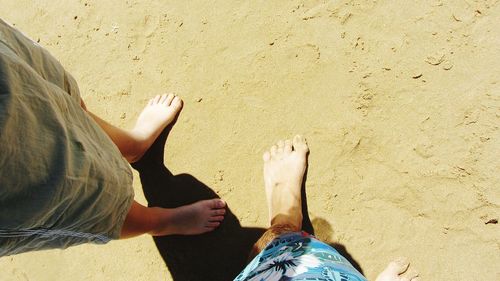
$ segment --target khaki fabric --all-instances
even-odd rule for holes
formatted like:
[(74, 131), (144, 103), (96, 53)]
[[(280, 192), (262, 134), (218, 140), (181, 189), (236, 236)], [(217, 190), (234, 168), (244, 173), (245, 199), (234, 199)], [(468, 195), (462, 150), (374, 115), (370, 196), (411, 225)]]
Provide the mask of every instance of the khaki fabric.
[(55, 248), (63, 248), (87, 242), (102, 243), (118, 238), (125, 218), (133, 202), (132, 173), (130, 167), (111, 140), (81, 107), (78, 87), (75, 81), (47, 51), (0, 19), (0, 256), (9, 255), (28, 251)]

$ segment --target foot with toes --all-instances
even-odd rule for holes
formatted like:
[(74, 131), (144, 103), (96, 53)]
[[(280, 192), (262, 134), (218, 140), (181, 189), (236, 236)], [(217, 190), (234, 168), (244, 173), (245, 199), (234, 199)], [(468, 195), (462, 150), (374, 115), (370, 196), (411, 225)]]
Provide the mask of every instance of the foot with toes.
[(265, 152), (263, 156), (264, 164), (264, 176), (266, 196), (268, 201), (269, 211), (269, 216), (271, 221), (271, 225), (277, 223), (284, 223), (291, 224), (295, 227), (297, 231), (301, 229), (302, 225), (301, 196), (301, 190), (303, 178), (307, 164), (307, 154), (309, 150), (305, 139), (301, 136), (296, 136), (291, 140), (279, 141), (277, 144), (272, 146), (269, 151)]
[(405, 258), (401, 258), (390, 263), (382, 273), (381, 272), (375, 281), (417, 281), (419, 280), (418, 276), (418, 272), (412, 269), (409, 269), (410, 264)]
[(176, 234), (185, 235), (193, 235), (200, 234), (212, 231), (220, 225), (224, 218), (226, 203), (220, 199), (212, 199), (199, 201), (192, 204), (170, 209), (162, 209), (162, 214), (160, 217), (160, 226), (151, 233), (154, 236), (159, 236)]
[(180, 111), (182, 107), (183, 103), (181, 99), (173, 94), (165, 94), (161, 95), (158, 95), (150, 100), (137, 119), (135, 127), (130, 132), (131, 136), (134, 141), (133, 148), (130, 153), (126, 157), (131, 163), (139, 160), (149, 148), (165, 128), (167, 126), (173, 122)]

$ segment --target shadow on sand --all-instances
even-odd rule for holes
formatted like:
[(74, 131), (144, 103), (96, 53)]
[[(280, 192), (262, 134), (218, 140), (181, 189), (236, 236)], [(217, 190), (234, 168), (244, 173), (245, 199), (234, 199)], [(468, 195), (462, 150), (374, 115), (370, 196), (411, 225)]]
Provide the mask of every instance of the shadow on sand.
[(356, 268), (360, 273), (364, 275), (362, 268), (358, 262), (353, 258), (344, 245), (336, 242), (331, 242), (328, 237), (330, 237), (333, 235), (333, 231), (332, 227), (327, 220), (318, 217), (313, 219), (312, 223), (316, 230), (316, 234), (318, 238), (322, 238), (322, 241), (334, 248), (352, 264), (354, 268)]
[[(175, 281), (194, 281), (201, 280), (220, 281), (233, 280), (243, 269), (247, 263), (248, 256), (253, 245), (266, 230), (262, 228), (252, 228), (242, 227), (238, 219), (228, 207), (224, 221), (219, 228), (212, 232), (194, 236), (185, 236), (177, 235), (157, 237), (153, 237), (156, 246)], [(173, 125), (169, 125), (163, 132), (141, 160), (131, 165), (139, 172), (144, 193), (149, 206), (173, 208), (192, 203), (201, 200), (219, 197), (214, 191), (191, 175), (187, 174), (173, 175), (164, 165), (163, 159), (165, 142)], [(313, 234), (314, 230), (308, 216), (304, 184), (302, 189), (304, 218), (304, 230)]]

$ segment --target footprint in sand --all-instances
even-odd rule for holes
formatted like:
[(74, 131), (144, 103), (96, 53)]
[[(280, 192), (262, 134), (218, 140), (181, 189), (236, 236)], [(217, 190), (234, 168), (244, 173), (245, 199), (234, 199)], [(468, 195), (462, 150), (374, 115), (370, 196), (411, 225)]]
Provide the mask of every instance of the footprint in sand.
[(147, 15), (144, 17), (143, 24), (144, 36), (147, 38), (151, 37), (155, 32), (157, 30), (159, 23), (159, 19), (157, 16), (151, 15)]

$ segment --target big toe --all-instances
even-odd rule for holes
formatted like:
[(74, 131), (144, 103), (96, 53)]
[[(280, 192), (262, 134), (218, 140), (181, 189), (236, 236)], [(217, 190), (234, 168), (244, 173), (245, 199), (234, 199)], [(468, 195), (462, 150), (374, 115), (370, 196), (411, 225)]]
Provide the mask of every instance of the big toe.
[(307, 153), (309, 150), (306, 140), (303, 136), (299, 135), (296, 135), (293, 139), (293, 146), (294, 150), (300, 153)]
[(211, 209), (220, 209), (225, 208), (226, 204), (222, 199), (213, 199), (208, 201), (208, 204)]
[(175, 96), (170, 104), (170, 108), (171, 107), (176, 111), (180, 110), (182, 107), (183, 103), (181, 98), (177, 96)]

